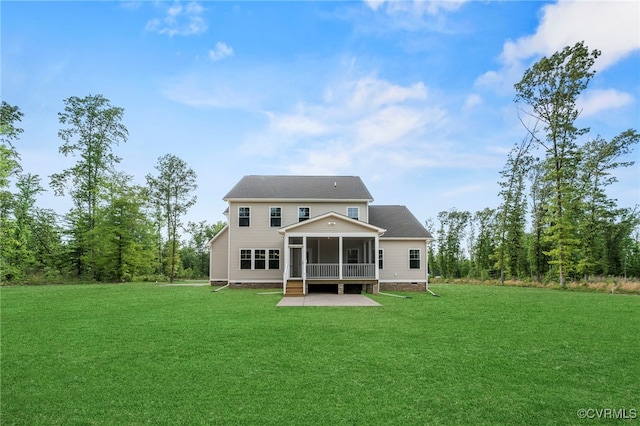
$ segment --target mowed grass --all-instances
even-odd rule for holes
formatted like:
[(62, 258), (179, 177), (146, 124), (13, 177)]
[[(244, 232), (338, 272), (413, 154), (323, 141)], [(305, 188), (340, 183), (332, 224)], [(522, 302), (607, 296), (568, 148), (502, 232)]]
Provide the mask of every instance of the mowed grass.
[(441, 297), (413, 293), (412, 299), (376, 296), (382, 307), (275, 307), (281, 295), (259, 295), (253, 290), (223, 290), (214, 294), (209, 287), (165, 287), (149, 284), (1, 288), (1, 421), (2, 425), (137, 424), (296, 424), (304, 425), (355, 424), (586, 424), (577, 415), (578, 409), (640, 409), (640, 297), (525, 288), (443, 285), (432, 287)]

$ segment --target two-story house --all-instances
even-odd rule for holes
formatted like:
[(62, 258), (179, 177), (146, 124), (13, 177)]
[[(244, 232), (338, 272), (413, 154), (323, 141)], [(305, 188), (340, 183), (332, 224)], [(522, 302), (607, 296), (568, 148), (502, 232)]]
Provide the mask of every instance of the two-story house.
[(225, 213), (229, 222), (210, 242), (210, 281), (212, 285), (227, 284), (231, 287), (260, 288), (282, 288), (285, 296), (303, 295), (316, 291), (344, 293), (365, 291), (371, 293), (390, 289), (424, 291), (428, 282), (427, 248), (431, 235), (405, 206), (393, 205), (371, 205), (373, 198), (360, 178), (353, 176), (245, 176), (223, 197), (229, 206)]

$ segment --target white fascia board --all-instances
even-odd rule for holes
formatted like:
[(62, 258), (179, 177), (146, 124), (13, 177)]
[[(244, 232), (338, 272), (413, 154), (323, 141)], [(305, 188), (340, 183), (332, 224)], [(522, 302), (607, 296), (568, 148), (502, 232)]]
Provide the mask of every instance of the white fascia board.
[[(328, 212), (318, 216), (280, 228), (278, 232), (281, 234), (287, 233), (296, 228), (308, 226), (310, 224), (333, 217), (353, 224), (357, 226), (370, 229), (372, 232), (376, 232), (380, 235), (383, 235), (386, 229), (364, 222), (350, 218), (348, 216), (333, 212)], [(305, 235), (310, 235), (303, 232), (301, 233)], [(327, 232), (322, 234), (325, 235), (331, 232)]]
[(260, 198), (223, 198), (223, 201), (236, 203), (239, 202), (247, 203), (245, 202), (260, 202), (283, 203), (292, 203), (296, 202), (303, 203), (311, 203), (315, 202), (330, 203), (336, 202), (345, 203), (351, 203), (372, 202), (374, 199), (352, 199), (330, 198)]

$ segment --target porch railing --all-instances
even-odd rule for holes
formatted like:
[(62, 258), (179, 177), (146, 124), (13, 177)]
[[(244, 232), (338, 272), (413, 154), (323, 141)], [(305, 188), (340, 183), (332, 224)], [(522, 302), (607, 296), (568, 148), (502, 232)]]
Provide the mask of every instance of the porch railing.
[[(306, 274), (307, 278), (339, 278), (340, 264), (306, 264)], [(375, 264), (342, 264), (342, 277), (346, 279), (353, 278), (375, 278)]]

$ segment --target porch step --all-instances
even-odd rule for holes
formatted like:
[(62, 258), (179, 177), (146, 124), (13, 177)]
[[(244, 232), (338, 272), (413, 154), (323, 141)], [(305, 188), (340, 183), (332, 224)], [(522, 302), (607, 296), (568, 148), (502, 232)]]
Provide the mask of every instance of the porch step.
[(287, 288), (285, 296), (294, 297), (300, 297), (304, 296), (302, 282), (298, 282), (294, 281), (294, 282), (289, 281), (287, 284)]

